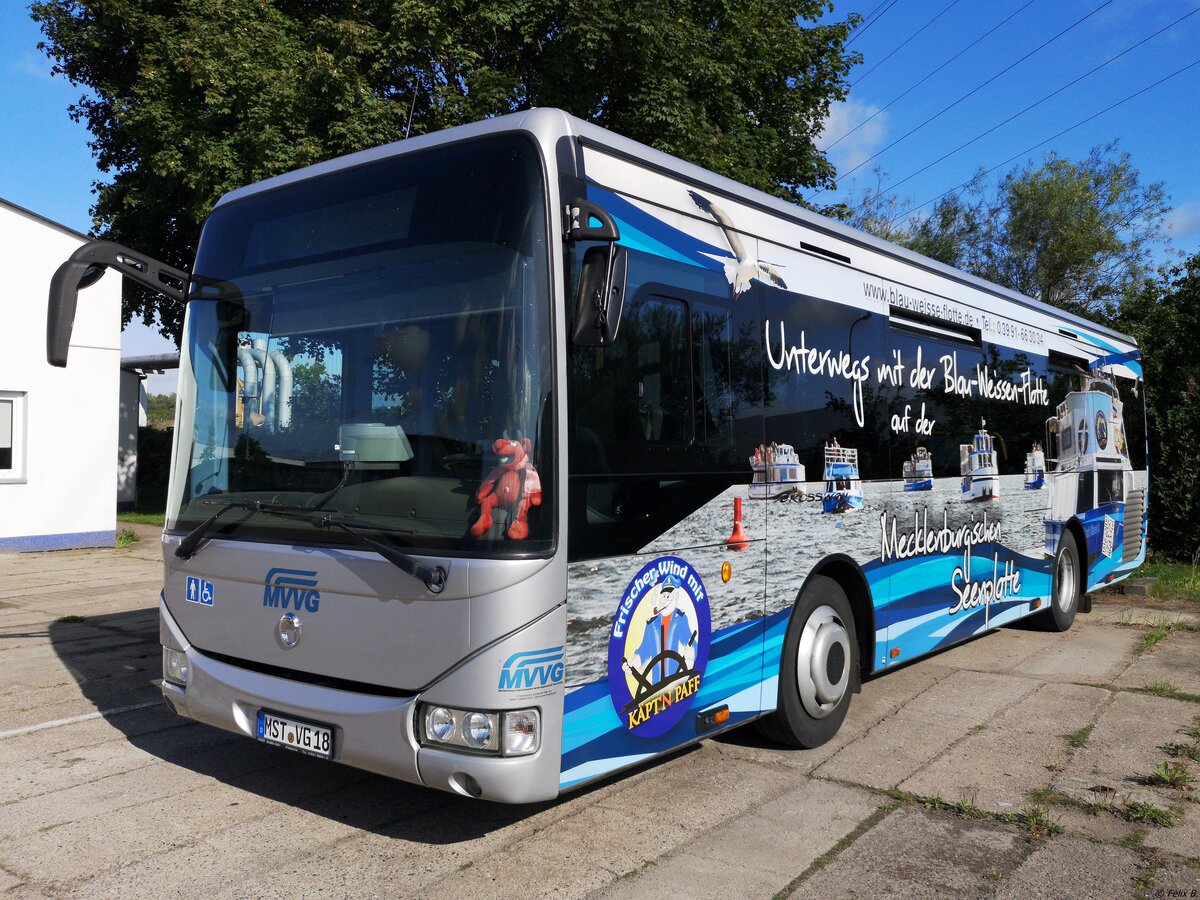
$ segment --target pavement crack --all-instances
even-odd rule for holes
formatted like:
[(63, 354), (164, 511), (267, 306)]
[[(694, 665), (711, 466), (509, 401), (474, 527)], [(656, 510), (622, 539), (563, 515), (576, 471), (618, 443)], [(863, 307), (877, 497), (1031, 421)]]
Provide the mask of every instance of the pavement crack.
[(807, 880), (834, 860), (845, 850), (903, 804), (899, 801), (893, 801), (878, 808), (863, 820), (850, 832), (844, 836), (829, 850), (819, 856), (802, 872), (778, 892), (774, 896), (773, 900), (785, 900)]

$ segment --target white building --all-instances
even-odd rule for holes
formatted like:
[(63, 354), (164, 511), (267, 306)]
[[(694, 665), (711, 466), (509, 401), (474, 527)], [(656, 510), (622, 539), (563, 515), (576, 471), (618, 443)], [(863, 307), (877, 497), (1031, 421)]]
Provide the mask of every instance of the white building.
[(118, 449), (118, 384), (120, 365), (121, 279), (111, 272), (80, 294), (66, 369), (52, 368), (46, 361), (47, 296), (50, 280), (57, 267), (87, 240), (83, 235), (0, 199), (0, 552), (110, 546), (115, 544), (117, 473), (112, 461)]

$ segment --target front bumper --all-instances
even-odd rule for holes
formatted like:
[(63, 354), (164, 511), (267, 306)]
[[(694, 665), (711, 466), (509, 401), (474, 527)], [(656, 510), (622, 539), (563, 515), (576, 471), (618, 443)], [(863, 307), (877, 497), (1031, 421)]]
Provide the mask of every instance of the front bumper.
[[(186, 652), (190, 671), (187, 688), (163, 681), (162, 696), (177, 714), (257, 740), (257, 712), (263, 708), (281, 715), (328, 725), (334, 729), (334, 761), (399, 780), (479, 798), (510, 803), (531, 802), (553, 798), (558, 792), (558, 752), (560, 733), (551, 710), (543, 709), (543, 728), (548, 718), (553, 723), (538, 752), (525, 757), (503, 758), (462, 753), (420, 746), (416, 731), (416, 709), (423, 696), (388, 697), (318, 686), (249, 670), (217, 660), (190, 646), (164, 603), (160, 602), (163, 643)], [(424, 693), (430, 695), (441, 693), (437, 684)], [(558, 715), (561, 719), (561, 693), (557, 699)]]

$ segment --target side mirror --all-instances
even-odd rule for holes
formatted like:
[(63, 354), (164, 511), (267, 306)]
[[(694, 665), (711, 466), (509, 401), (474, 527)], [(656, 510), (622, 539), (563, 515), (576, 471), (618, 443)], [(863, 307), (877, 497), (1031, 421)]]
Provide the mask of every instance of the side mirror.
[(91, 241), (78, 248), (67, 261), (60, 265), (51, 280), (47, 316), (47, 360), (51, 366), (66, 367), (69, 344), (74, 322), (79, 290), (94, 284), (109, 267), (147, 287), (182, 303), (188, 274), (117, 244), (104, 241)]
[(628, 249), (614, 244), (590, 248), (585, 252), (580, 274), (573, 339), (576, 346), (610, 346), (615, 340), (620, 322), (625, 296), (628, 261)]
[[(620, 234), (616, 223), (604, 209), (582, 198), (576, 198), (567, 208), (569, 238), (573, 241), (604, 241), (606, 245), (587, 249), (580, 269), (573, 340), (577, 346), (608, 346), (615, 340), (622, 312), (626, 286), (628, 259), (627, 249), (618, 245)], [(593, 219), (600, 223), (597, 227), (591, 224)]]

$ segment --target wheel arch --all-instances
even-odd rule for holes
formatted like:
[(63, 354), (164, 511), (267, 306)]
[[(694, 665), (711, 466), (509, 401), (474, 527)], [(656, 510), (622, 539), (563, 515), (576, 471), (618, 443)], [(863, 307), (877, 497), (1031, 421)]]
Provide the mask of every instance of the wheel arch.
[(1088, 590), (1087, 583), (1088, 579), (1089, 559), (1088, 548), (1085, 531), (1078, 517), (1071, 517), (1063, 528), (1063, 533), (1069, 533), (1074, 537), (1078, 556), (1078, 590), (1081, 605)]
[(809, 576), (818, 575), (830, 578), (838, 583), (848, 598), (854, 617), (855, 631), (859, 652), (859, 675), (868, 674), (874, 670), (876, 635), (875, 613), (870, 586), (859, 564), (846, 554), (834, 554), (824, 558), (810, 571)]

